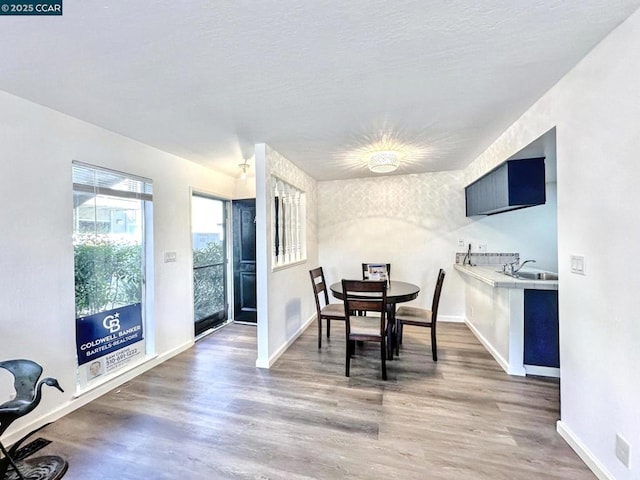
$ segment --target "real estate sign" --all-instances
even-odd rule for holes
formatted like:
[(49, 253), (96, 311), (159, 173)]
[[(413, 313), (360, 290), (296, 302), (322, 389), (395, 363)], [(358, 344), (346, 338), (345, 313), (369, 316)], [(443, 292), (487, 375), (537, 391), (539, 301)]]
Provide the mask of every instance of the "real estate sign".
[(82, 365), (100, 357), (104, 356), (143, 340), (142, 315), (140, 302), (132, 305), (121, 307), (96, 314), (78, 318), (76, 322), (76, 336), (78, 364)]

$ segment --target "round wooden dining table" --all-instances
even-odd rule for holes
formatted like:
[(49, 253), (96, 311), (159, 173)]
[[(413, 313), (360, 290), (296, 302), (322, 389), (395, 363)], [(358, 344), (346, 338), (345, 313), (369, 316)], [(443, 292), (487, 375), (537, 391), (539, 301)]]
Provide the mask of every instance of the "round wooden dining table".
[[(397, 303), (407, 302), (417, 298), (420, 291), (420, 287), (411, 283), (396, 281), (390, 281), (387, 290), (386, 314), (387, 320), (387, 326), (386, 330), (387, 338), (387, 360), (393, 360), (393, 353), (397, 336), (396, 331), (395, 312)], [(341, 300), (344, 298), (342, 286), (342, 282), (336, 282), (329, 287), (334, 297)]]

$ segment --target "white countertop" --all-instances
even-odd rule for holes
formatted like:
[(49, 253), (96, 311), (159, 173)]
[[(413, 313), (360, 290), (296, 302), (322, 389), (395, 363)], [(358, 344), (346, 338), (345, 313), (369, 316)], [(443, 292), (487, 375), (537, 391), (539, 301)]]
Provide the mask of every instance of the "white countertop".
[[(454, 268), (458, 271), (492, 286), (498, 288), (514, 288), (544, 290), (558, 290), (558, 280), (536, 280), (520, 279), (508, 276), (499, 271), (502, 267), (499, 265), (491, 265), (471, 266), (458, 264), (454, 264)], [(540, 270), (530, 269), (523, 269), (522, 271), (528, 271), (537, 272)]]

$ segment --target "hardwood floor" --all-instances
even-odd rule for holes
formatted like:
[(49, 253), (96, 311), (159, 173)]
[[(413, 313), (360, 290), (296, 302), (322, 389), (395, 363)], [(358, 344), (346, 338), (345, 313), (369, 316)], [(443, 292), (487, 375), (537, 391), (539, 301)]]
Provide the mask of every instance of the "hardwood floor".
[(315, 324), (310, 327), (268, 372), (255, 368), (255, 327), (233, 324), (198, 342), (195, 347), (120, 387), (42, 430), (39, 435), (54, 442), (40, 452), (61, 455), (70, 462), (65, 480), (136, 479), (384, 479), (592, 479), (596, 478), (554, 430), (559, 408), (559, 382), (550, 379), (510, 377), (504, 373), (464, 324), (439, 324), (439, 362), (432, 362), (427, 329), (407, 327), (400, 359), (388, 363), (388, 381), (382, 381), (377, 345), (358, 348), (352, 362), (350, 379), (344, 376), (344, 330), (335, 324), (332, 339), (318, 351)]

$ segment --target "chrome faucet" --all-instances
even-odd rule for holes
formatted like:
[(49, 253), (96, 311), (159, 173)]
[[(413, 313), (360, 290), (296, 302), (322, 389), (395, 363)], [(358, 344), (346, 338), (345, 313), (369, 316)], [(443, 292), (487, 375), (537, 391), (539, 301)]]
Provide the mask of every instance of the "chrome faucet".
[(510, 265), (509, 263), (510, 267), (511, 275), (515, 275), (518, 272), (523, 268), (525, 264), (530, 263), (536, 263), (536, 261), (531, 259), (528, 260), (525, 260), (522, 264), (518, 265), (518, 262), (512, 262)]

